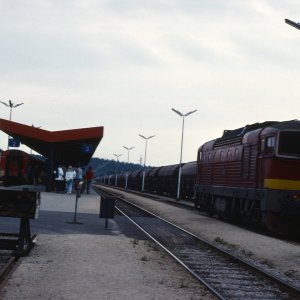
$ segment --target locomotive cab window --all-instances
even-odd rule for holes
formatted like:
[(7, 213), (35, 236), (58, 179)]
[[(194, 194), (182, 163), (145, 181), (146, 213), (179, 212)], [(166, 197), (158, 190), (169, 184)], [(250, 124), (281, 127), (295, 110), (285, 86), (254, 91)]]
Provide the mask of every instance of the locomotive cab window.
[(266, 137), (265, 142), (265, 153), (274, 153), (275, 151), (274, 152), (275, 148), (275, 137), (273, 136), (268, 136), (270, 137)]
[(300, 155), (300, 132), (295, 131), (293, 132), (281, 132), (279, 138), (279, 142), (278, 153), (279, 155), (299, 157)]

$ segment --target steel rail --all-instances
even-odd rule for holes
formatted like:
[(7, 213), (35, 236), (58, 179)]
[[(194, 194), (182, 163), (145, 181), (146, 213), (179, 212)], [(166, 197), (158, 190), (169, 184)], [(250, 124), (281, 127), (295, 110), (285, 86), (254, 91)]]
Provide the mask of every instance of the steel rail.
[(226, 299), (220, 294), (212, 287), (202, 278), (200, 277), (191, 269), (185, 264), (175, 255), (161, 243), (150, 234), (142, 227), (129, 216), (119, 208), (117, 206), (116, 208), (117, 210), (126, 217), (136, 226), (154, 242), (166, 252), (174, 259), (183, 267), (186, 269), (197, 279), (205, 286), (215, 295), (216, 295), (219, 299), (224, 300)]
[[(170, 197), (164, 196), (156, 194), (151, 194), (123, 188), (111, 186), (103, 185), (96, 184), (95, 187), (111, 189), (122, 193), (126, 193), (135, 195), (140, 196), (144, 198), (148, 198), (154, 201), (162, 202), (167, 203), (173, 206), (179, 207), (183, 207), (189, 210), (193, 211), (197, 211), (197, 214), (207, 217), (209, 217), (207, 213), (199, 210), (195, 208), (189, 200), (181, 201), (174, 201), (177, 199)], [(261, 225), (256, 223), (248, 223), (235, 223), (235, 225), (247, 230), (269, 237), (275, 238), (292, 244), (296, 246), (300, 246), (300, 237), (287, 237), (279, 236), (269, 231)], [(213, 217), (222, 222), (228, 223), (228, 221), (220, 219), (221, 218)]]
[[(157, 218), (166, 223), (174, 227), (197, 240), (209, 247), (222, 254), (239, 264), (243, 264), (243, 268), (250, 268), (254, 272), (258, 274), (262, 275), (270, 281), (274, 284), (279, 285), (282, 290), (282, 288), (288, 290), (294, 294), (300, 295), (300, 290), (296, 287), (267, 272), (256, 266), (214, 245), (202, 239), (172, 223), (146, 210), (135, 204), (133, 204), (117, 196), (115, 197), (128, 205), (129, 205), (143, 211), (143, 213), (146, 213), (153, 217)], [(116, 207), (118, 211), (119, 211), (123, 214), (149, 237), (163, 249), (171, 256), (181, 265), (186, 269), (196, 278), (203, 284), (214, 294), (220, 299), (226, 299), (217, 291), (205, 280), (199, 276), (185, 263), (177, 256), (168, 249), (160, 242), (143, 228), (136, 222), (126, 213), (120, 208)], [(105, 191), (105, 193), (111, 197), (112, 193)], [(116, 205), (118, 207), (118, 201)], [(96, 188), (99, 190), (99, 187)]]
[[(171, 256), (174, 259), (183, 267), (186, 269), (197, 279), (205, 286), (215, 295), (221, 300), (225, 300), (225, 298), (214, 289), (205, 281), (200, 277), (192, 270), (185, 265), (181, 260), (162, 244), (150, 234), (142, 227), (129, 216), (118, 207), (116, 202), (116, 207), (115, 207), (120, 213), (126, 217), (136, 226), (147, 236), (155, 243)], [(111, 197), (113, 194), (109, 192), (101, 190), (98, 186), (96, 191), (101, 197), (105, 197), (107, 196)], [(153, 215), (153, 214), (145, 209), (142, 208), (137, 205), (133, 205), (136, 207), (141, 210), (145, 211), (148, 214)], [(116, 197), (117, 199), (123, 201), (127, 203), (129, 203), (129, 202), (117, 196)], [(160, 218), (159, 216), (155, 216), (155, 217)]]
[[(30, 254), (29, 253), (35, 245), (37, 236), (35, 235), (33, 236), (32, 236), (28, 245), (21, 253), (16, 250), (3, 250), (8, 252), (6, 253), (7, 252), (2, 253), (2, 251), (0, 256), (5, 257), (4, 261), (0, 266), (0, 290), (2, 289), (5, 283), (12, 272), (13, 272), (17, 265), (17, 264), (22, 256)], [(7, 234), (7, 236), (17, 236), (14, 234)]]
[(3, 267), (1, 267), (0, 274), (0, 289), (2, 288), (4, 283), (9, 275), (13, 269), (17, 260), (16, 257), (10, 256), (10, 257), (6, 263), (5, 263)]

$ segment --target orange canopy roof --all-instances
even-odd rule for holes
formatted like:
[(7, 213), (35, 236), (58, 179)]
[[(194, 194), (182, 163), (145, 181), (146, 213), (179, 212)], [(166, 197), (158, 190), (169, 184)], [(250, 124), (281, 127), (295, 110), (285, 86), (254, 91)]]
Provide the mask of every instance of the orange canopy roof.
[(0, 129), (7, 134), (15, 139), (19, 139), (21, 143), (27, 146), (42, 155), (48, 158), (49, 154), (53, 155), (53, 160), (55, 164), (59, 163), (67, 165), (71, 165), (80, 164), (84, 165), (88, 163), (95, 151), (103, 136), (103, 127), (95, 127), (55, 131), (49, 131), (39, 128), (18, 123), (11, 121), (0, 119)]

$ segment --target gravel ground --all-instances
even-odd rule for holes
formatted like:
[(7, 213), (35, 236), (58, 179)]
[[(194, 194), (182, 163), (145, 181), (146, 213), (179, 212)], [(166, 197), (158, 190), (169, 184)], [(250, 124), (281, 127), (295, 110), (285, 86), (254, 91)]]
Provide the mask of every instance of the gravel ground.
[[(21, 299), (136, 299), (213, 299), (213, 297), (184, 270), (160, 250), (155, 249), (149, 242), (140, 237), (136, 238), (134, 234), (130, 235), (123, 225), (118, 216), (109, 222), (109, 230), (104, 229), (104, 220), (98, 218), (99, 206), (99, 197), (95, 195), (84, 195), (79, 201), (78, 212), (78, 219), (84, 223), (83, 225), (66, 224), (66, 220), (73, 220), (74, 197), (62, 195), (42, 193), (42, 208), (39, 219), (32, 222), (32, 234), (38, 234), (37, 244), (29, 256), (22, 259), (20, 264), (6, 285), (0, 296), (2, 300)], [(202, 216), (196, 211), (187, 210), (127, 193), (127, 198), (152, 211), (205, 239), (214, 243), (217, 237), (222, 241), (219, 245), (239, 254), (271, 272), (286, 278), (283, 274), (289, 274), (293, 283), (300, 283), (300, 250), (299, 245), (251, 232), (240, 227)]]
[[(202, 286), (172, 259), (156, 248), (148, 241), (138, 240), (123, 233), (114, 220), (110, 220), (108, 229), (104, 229), (104, 220), (98, 218), (99, 206), (99, 197), (95, 195), (83, 195), (79, 200), (77, 221), (82, 221), (83, 225), (65, 223), (73, 219), (74, 197), (66, 195), (43, 193), (41, 211), (39, 219), (32, 222), (32, 234), (38, 234), (37, 243), (29, 256), (23, 258), (0, 294), (0, 299), (6, 300), (41, 299), (85, 300), (102, 299), (159, 299), (215, 299)], [(14, 219), (0, 221), (1, 228), (17, 228), (17, 224)]]
[(229, 224), (216, 219), (206, 217), (201, 215), (196, 211), (192, 211), (183, 209), (170, 205), (156, 201), (154, 201), (131, 194), (120, 192), (123, 196), (170, 221), (202, 238), (215, 244), (216, 237), (222, 241), (218, 245), (237, 254), (270, 272), (300, 287), (300, 248), (298, 243), (293, 243), (281, 240), (277, 238), (270, 237), (247, 230), (234, 225)]

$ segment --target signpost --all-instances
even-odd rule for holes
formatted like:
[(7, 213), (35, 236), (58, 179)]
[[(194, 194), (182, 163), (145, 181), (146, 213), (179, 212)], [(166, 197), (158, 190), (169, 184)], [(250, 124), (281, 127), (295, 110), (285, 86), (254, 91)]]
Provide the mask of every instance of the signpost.
[(17, 148), (20, 147), (20, 141), (18, 139), (10, 138), (9, 139), (8, 143), (9, 147), (13, 147)]
[(92, 153), (94, 149), (93, 145), (89, 144), (83, 144), (81, 147), (81, 152), (84, 153)]

